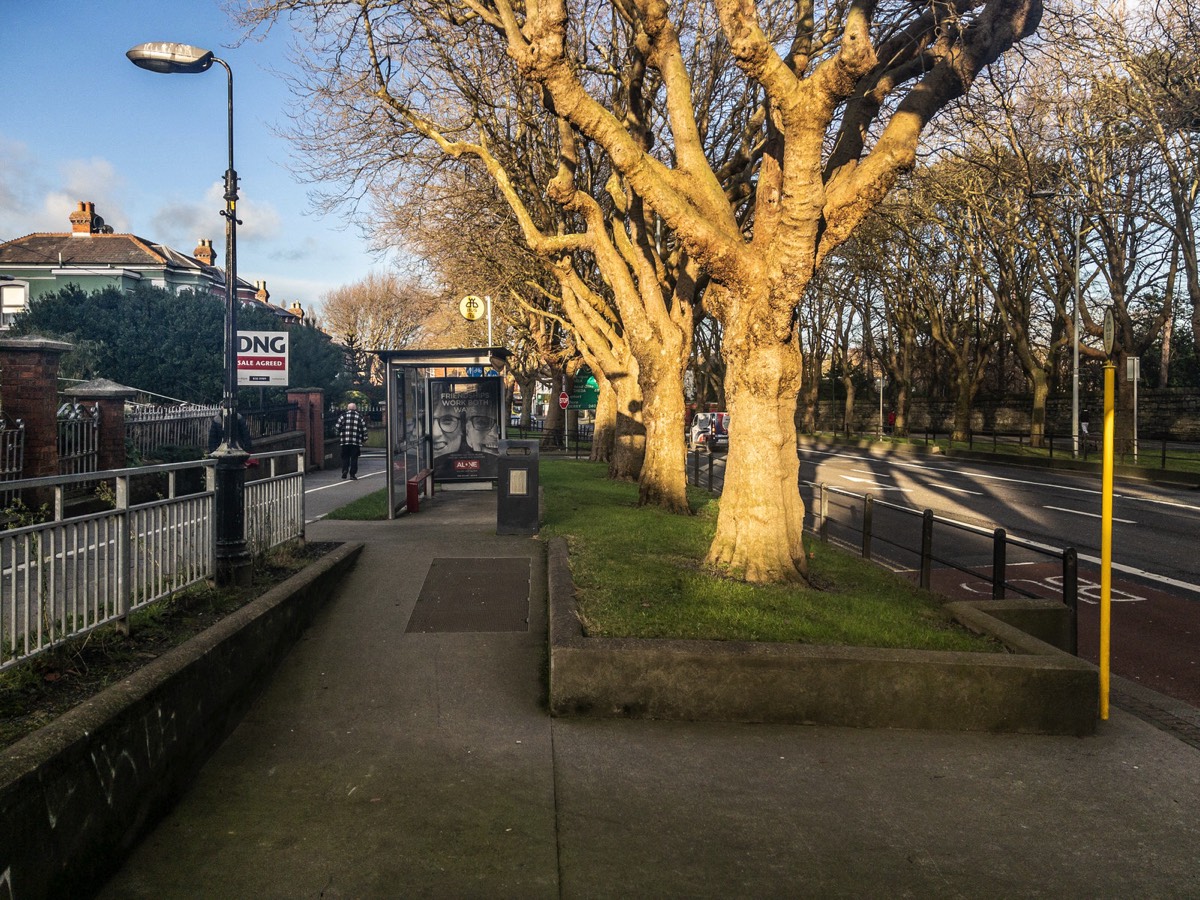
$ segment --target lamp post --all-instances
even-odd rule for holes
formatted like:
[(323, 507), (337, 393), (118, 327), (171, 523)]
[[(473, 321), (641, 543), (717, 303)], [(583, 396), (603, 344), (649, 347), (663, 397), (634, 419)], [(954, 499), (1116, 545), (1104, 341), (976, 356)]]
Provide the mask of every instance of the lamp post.
[(248, 453), (242, 446), (238, 427), (236, 351), (237, 325), (237, 275), (236, 230), (237, 174), (234, 168), (233, 121), (233, 77), (231, 67), (211, 51), (179, 43), (149, 42), (134, 47), (125, 54), (135, 65), (153, 72), (194, 74), (207, 71), (215, 61), (227, 72), (228, 166), (225, 175), (225, 209), (220, 212), (226, 221), (226, 302), (224, 336), (224, 383), (222, 405), (222, 442), (212, 455), (216, 461), (215, 505), (216, 511), (215, 544), (216, 579), (220, 585), (248, 585), (252, 575), (252, 559), (246, 547), (244, 523), (244, 472)]

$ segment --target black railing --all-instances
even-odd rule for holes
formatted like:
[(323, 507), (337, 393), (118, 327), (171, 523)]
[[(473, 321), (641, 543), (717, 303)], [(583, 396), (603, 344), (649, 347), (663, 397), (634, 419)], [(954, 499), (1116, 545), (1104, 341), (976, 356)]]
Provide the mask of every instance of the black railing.
[[(934, 514), (930, 509), (919, 510), (819, 483), (803, 482), (815, 488), (812, 516), (819, 539), (858, 549), (864, 559), (882, 558), (900, 569), (915, 572), (921, 588), (933, 589), (933, 564), (968, 576), (989, 586), (991, 599), (1004, 599), (1011, 595), (1034, 599), (1056, 599), (1068, 607), (1071, 613), (1070, 650), (1075, 653), (1077, 646), (1078, 575), (1077, 552), (1073, 547), (1059, 549), (1008, 535), (1004, 528), (985, 528)], [(1061, 567), (1061, 575), (1034, 580), (1011, 578), (1011, 567), (1055, 560)], [(904, 524), (920, 519), (919, 529)], [(892, 519), (880, 523), (881, 513)]]

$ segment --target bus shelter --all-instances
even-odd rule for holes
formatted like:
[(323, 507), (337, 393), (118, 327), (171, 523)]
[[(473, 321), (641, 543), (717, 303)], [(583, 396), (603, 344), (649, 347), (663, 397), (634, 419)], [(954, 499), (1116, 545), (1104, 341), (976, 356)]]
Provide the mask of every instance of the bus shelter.
[(420, 493), (430, 494), (435, 487), (492, 488), (497, 477), (500, 441), (506, 438), (508, 424), (503, 413), (503, 384), (500, 376), (510, 352), (501, 348), (375, 351), (386, 367), (387, 484), (389, 519), (416, 507)]

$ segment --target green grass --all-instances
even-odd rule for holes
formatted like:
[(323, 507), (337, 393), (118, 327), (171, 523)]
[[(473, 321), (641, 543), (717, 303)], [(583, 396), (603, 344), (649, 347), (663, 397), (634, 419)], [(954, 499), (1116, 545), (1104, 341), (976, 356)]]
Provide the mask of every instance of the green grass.
[(714, 532), (718, 501), (701, 492), (692, 493), (693, 517), (682, 517), (637, 507), (637, 485), (608, 481), (604, 465), (549, 459), (539, 469), (547, 507), (543, 536), (562, 535), (567, 539), (580, 610), (587, 633), (594, 636), (802, 642), (816, 644), (947, 650), (998, 650), (998, 645), (955, 626), (931, 596), (881, 568), (817, 542), (810, 545), (812, 582), (821, 587), (748, 585), (710, 574), (702, 562)]
[(385, 488), (359, 498), (350, 503), (338, 508), (326, 515), (326, 519), (355, 520), (382, 520), (387, 518), (387, 492)]

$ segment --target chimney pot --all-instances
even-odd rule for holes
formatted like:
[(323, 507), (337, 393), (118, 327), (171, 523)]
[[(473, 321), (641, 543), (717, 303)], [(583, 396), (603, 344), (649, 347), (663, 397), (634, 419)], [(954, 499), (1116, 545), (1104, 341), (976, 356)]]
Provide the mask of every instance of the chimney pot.
[(215, 254), (212, 247), (212, 243), (211, 239), (200, 239), (198, 245), (193, 252), (193, 256), (205, 266), (213, 266), (215, 259)]
[(80, 201), (77, 209), (69, 215), (73, 235), (90, 235), (96, 233), (95, 208), (93, 202)]

